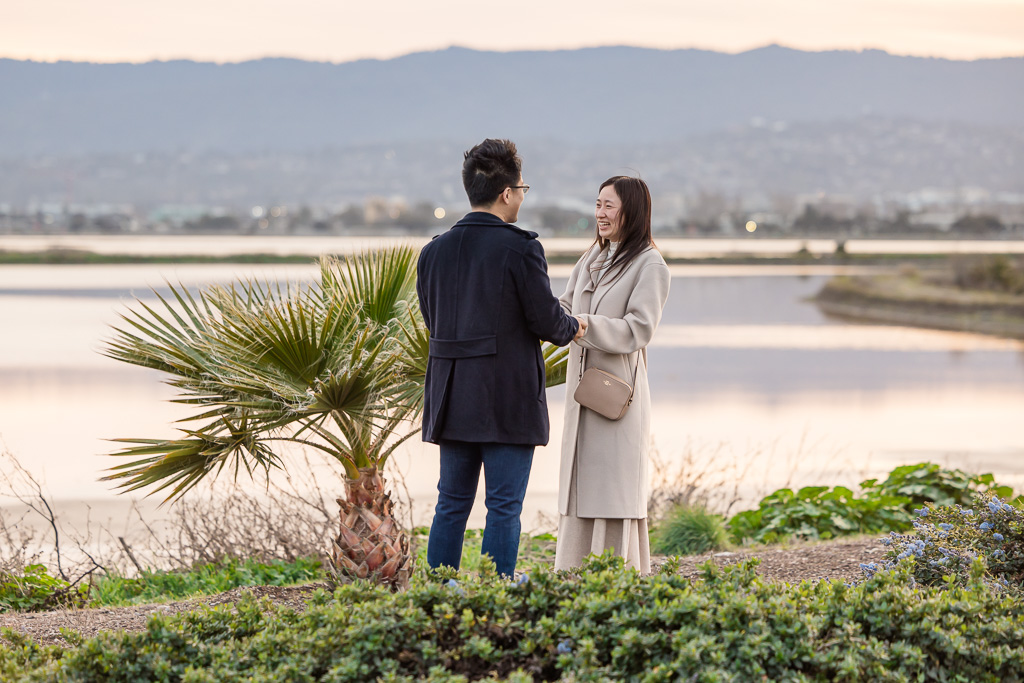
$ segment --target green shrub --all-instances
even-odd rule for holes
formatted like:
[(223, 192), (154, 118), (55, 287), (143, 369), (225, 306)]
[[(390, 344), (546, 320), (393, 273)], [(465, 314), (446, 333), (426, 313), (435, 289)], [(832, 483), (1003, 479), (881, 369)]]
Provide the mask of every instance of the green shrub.
[(905, 562), (911, 565), (910, 570), (916, 581), (929, 586), (966, 586), (972, 579), (972, 575), (980, 575), (993, 587), (1024, 595), (1024, 512), (995, 496), (978, 496), (972, 509), (960, 505), (946, 506), (927, 506), (918, 510), (913, 533), (904, 535), (893, 532), (881, 541), (890, 547), (882, 563), (862, 565), (867, 575)]
[(859, 499), (851, 489), (839, 486), (832, 488), (820, 486), (802, 488), (795, 492), (788, 488), (780, 489), (761, 500), (758, 509), (739, 513), (727, 522), (732, 541), (739, 543), (749, 539), (761, 543), (770, 543), (791, 537), (802, 539), (829, 539), (837, 536), (885, 531), (896, 528), (904, 528), (910, 525), (911, 515), (907, 510), (908, 498), (880, 493)]
[(895, 468), (884, 481), (870, 479), (860, 483), (861, 493), (860, 497), (847, 487), (805, 487), (794, 493), (791, 489), (779, 489), (763, 499), (757, 509), (739, 513), (728, 521), (730, 539), (738, 543), (748, 540), (770, 544), (789, 537), (804, 539), (826, 539), (845, 535), (907, 530), (911, 528), (914, 507), (927, 503), (942, 505), (968, 504), (976, 495), (996, 495), (1007, 498), (1013, 495), (1012, 488), (996, 484), (992, 473), (973, 475), (958, 469), (945, 469), (934, 463), (919, 463)]
[(1013, 259), (1006, 255), (993, 255), (959, 259), (954, 262), (954, 282), (961, 289), (991, 291), (1013, 294), (1024, 294), (1024, 262)]
[(144, 571), (140, 576), (133, 578), (110, 576), (102, 578), (93, 585), (91, 595), (93, 603), (99, 605), (114, 605), (137, 604), (188, 597), (201, 594), (217, 594), (240, 586), (263, 585), (280, 586), (306, 582), (324, 578), (320, 560), (315, 558), (301, 558), (293, 562), (275, 561), (263, 563), (250, 559), (243, 561), (228, 559), (218, 563), (196, 565), (185, 571)]
[(621, 559), (603, 556), (571, 574), (539, 569), (519, 583), (466, 577), (451, 586), (434, 581), (414, 583), (408, 592), (396, 594), (363, 583), (340, 588), (332, 595), (320, 591), (302, 614), (251, 599), (181, 615), (153, 617), (143, 633), (106, 633), (60, 652), (28, 645), (8, 635), (9, 647), (0, 647), (0, 671), (11, 681), (322, 681), (463, 681), (484, 679), (594, 681), (618, 680), (655, 681), (900, 681), (917, 680), (1008, 681), (1024, 679), (1024, 606), (975, 582), (945, 590), (912, 587), (905, 568), (882, 572), (856, 586), (822, 581), (795, 586), (762, 582), (756, 575), (754, 561), (724, 569), (705, 564), (701, 581), (690, 581), (671, 572), (645, 577), (625, 570)]
[(74, 586), (59, 577), (51, 576), (45, 566), (40, 564), (27, 565), (20, 573), (0, 572), (0, 611), (35, 611), (65, 607), (83, 606), (86, 602), (85, 588)]
[[(517, 567), (521, 570), (528, 570), (538, 563), (553, 564), (556, 542), (556, 537), (548, 532), (534, 535), (521, 534)], [(490, 562), (481, 555), (483, 529), (467, 529), (464, 536), (460, 569), (465, 572), (478, 572), (485, 571), (484, 566)], [(426, 560), (429, 532), (429, 526), (414, 527), (412, 534), (416, 552), (415, 571), (424, 573), (428, 565)]]
[(691, 555), (725, 548), (727, 544), (727, 537), (724, 520), (721, 516), (710, 513), (703, 506), (677, 505), (671, 509), (651, 532), (651, 550), (656, 553), (672, 555)]
[(879, 495), (902, 496), (909, 498), (911, 507), (919, 506), (925, 503), (932, 503), (938, 506), (969, 505), (975, 496), (990, 494), (1008, 498), (1012, 496), (1012, 488), (995, 483), (992, 473), (973, 475), (958, 469), (945, 469), (934, 463), (921, 463), (898, 467), (892, 471), (884, 481), (880, 482), (876, 479), (870, 479), (859, 484), (866, 495)]

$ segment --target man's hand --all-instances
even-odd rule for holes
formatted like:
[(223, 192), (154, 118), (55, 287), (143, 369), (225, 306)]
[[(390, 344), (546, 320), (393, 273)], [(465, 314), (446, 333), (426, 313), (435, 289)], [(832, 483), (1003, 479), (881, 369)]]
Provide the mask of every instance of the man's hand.
[(577, 341), (585, 335), (588, 323), (585, 319), (578, 316), (575, 316), (579, 324), (579, 328), (573, 340), (573, 341)]

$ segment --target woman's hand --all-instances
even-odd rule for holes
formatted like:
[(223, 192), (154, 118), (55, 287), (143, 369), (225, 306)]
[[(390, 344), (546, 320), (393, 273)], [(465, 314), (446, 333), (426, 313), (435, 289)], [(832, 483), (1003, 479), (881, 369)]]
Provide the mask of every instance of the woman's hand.
[(585, 319), (579, 316), (574, 316), (577, 320), (579, 324), (579, 328), (573, 340), (573, 341), (577, 341), (585, 335), (588, 323)]

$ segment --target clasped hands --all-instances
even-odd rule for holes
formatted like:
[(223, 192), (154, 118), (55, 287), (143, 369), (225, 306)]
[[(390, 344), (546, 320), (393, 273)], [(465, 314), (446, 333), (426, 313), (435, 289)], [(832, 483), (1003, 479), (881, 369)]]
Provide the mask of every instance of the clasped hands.
[(586, 320), (579, 316), (573, 316), (578, 320), (579, 325), (578, 331), (574, 337), (573, 341), (577, 341), (585, 335), (588, 324)]

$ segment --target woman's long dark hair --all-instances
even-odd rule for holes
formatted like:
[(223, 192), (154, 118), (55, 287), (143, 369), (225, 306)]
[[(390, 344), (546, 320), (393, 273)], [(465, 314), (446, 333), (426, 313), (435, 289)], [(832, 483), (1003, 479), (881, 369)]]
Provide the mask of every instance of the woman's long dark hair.
[[(612, 186), (621, 203), (619, 214), (620, 227), (618, 245), (609, 267), (610, 272), (615, 269), (617, 278), (633, 258), (650, 247), (655, 247), (652, 235), (651, 221), (652, 217), (652, 202), (649, 188), (643, 180), (627, 176), (613, 176), (601, 184), (599, 191), (608, 186)], [(595, 228), (597, 236), (595, 242), (603, 250), (608, 244), (608, 240), (604, 239)], [(601, 264), (594, 263), (594, 267), (601, 267)]]

